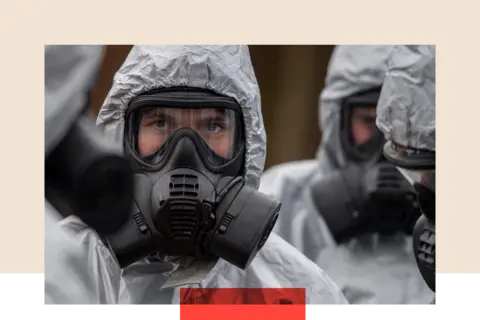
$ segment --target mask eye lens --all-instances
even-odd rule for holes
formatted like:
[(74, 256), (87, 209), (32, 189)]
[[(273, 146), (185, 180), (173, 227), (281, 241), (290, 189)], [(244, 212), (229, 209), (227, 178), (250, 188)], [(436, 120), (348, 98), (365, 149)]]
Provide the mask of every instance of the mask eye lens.
[(241, 122), (240, 113), (232, 109), (218, 108), (195, 108), (144, 106), (132, 111), (127, 122), (128, 127), (126, 131), (129, 135), (128, 139), (131, 143), (137, 156), (146, 162), (154, 165), (160, 163), (164, 157), (165, 149), (170, 142), (182, 130), (187, 129), (201, 141), (200, 146), (206, 149), (205, 152), (216, 158), (215, 165), (221, 158), (224, 164), (232, 159), (238, 151), (241, 140)]

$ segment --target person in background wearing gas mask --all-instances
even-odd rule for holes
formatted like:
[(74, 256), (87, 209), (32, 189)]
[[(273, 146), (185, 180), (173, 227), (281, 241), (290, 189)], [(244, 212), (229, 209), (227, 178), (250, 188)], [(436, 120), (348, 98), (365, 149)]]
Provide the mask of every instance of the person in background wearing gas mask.
[[(395, 46), (388, 61), (388, 68), (378, 105), (377, 126), (384, 134), (387, 141), (384, 147), (384, 155), (405, 177), (415, 189), (422, 214), (415, 226), (413, 236), (413, 247), (419, 270), (429, 288), (435, 293), (435, 134), (436, 130), (435, 111), (435, 46), (425, 46)], [(432, 304), (436, 303), (434, 298)]]
[(100, 232), (115, 232), (127, 221), (129, 211), (117, 206), (125, 202), (124, 198), (131, 198), (133, 193), (133, 171), (128, 161), (122, 154), (120, 149), (115, 149), (104, 142), (92, 119), (86, 118), (84, 114), (89, 105), (89, 92), (94, 82), (102, 58), (103, 46), (45, 46), (45, 300), (47, 304), (97, 303), (98, 289), (96, 271), (87, 264), (88, 258), (85, 248), (75, 241), (75, 234), (61, 228), (57, 222), (66, 216), (76, 215), (92, 228)]
[[(99, 113), (97, 123), (111, 139), (124, 143), (124, 151), (136, 169), (134, 203), (131, 208), (131, 219), (119, 232), (98, 234), (73, 217), (64, 220), (63, 225), (69, 229), (75, 229), (79, 239), (89, 244), (90, 264), (99, 266), (107, 296), (117, 296), (120, 304), (169, 304), (206, 298), (196, 296), (196, 288), (306, 288), (306, 303), (343, 304), (347, 302), (340, 290), (322, 270), (298, 251), (276, 235), (270, 233), (278, 216), (280, 203), (256, 191), (265, 161), (266, 138), (261, 111), (259, 90), (247, 46), (134, 46), (114, 78), (113, 85)], [(263, 303), (257, 300), (251, 301), (247, 293), (242, 302)], [(185, 297), (179, 292), (182, 287), (188, 289)], [(215, 300), (214, 295), (207, 298), (207, 303)], [(280, 295), (277, 300), (285, 301), (284, 297)]]
[(320, 112), (323, 143), (319, 149), (317, 159), (277, 165), (264, 173), (259, 190), (273, 196), (282, 201), (282, 209), (274, 231), (324, 269), (341, 288), (350, 304), (391, 304), (428, 303), (431, 292), (425, 285), (416, 267), (410, 244), (413, 224), (420, 214), (416, 204), (414, 190), (395, 168), (382, 157), (383, 136), (375, 125), (376, 107), (382, 84), (390, 46), (336, 46), (330, 61), (326, 79), (326, 84), (321, 96)]

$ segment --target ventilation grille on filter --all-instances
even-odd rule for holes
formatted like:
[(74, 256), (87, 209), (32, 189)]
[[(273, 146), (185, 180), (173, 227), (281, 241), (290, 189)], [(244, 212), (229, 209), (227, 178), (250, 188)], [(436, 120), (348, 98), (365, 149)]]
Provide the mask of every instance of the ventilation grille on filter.
[(423, 232), (420, 237), (420, 243), (419, 247), (418, 258), (426, 265), (433, 270), (435, 270), (435, 233), (431, 228), (426, 228)]
[(198, 192), (199, 186), (197, 177), (193, 175), (172, 175), (169, 186), (170, 188), (170, 196), (187, 196), (198, 197)]
[(170, 204), (170, 224), (172, 235), (175, 240), (189, 240), (193, 238), (197, 222), (197, 204), (195, 201), (186, 199), (181, 199), (177, 200), (172, 200)]
[(197, 202), (193, 199), (191, 200), (187, 197), (197, 197), (199, 186), (197, 177), (193, 175), (172, 175), (170, 182), (170, 196), (175, 197), (182, 197), (179, 199), (172, 199), (170, 203), (170, 226), (173, 238), (177, 240), (189, 240), (193, 238), (197, 222)]

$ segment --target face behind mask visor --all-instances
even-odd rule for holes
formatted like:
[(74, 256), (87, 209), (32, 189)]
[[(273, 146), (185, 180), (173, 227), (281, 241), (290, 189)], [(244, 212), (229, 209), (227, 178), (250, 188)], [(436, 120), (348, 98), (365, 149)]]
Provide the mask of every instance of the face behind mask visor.
[(341, 140), (342, 146), (348, 159), (355, 162), (361, 162), (370, 160), (381, 153), (382, 146), (384, 142), (383, 136), (377, 127), (375, 122), (376, 118), (376, 105), (378, 100), (380, 89), (373, 89), (371, 90), (359, 93), (345, 99), (343, 103), (341, 117)]
[(182, 257), (208, 258), (219, 257), (242, 269), (247, 267), (266, 241), (276, 221), (280, 207), (279, 203), (245, 184), (243, 177), (245, 145), (240, 105), (233, 99), (208, 92), (181, 89), (177, 91), (152, 93), (138, 97), (132, 101), (126, 113), (125, 144), (126, 153), (137, 163), (139, 169), (136, 176), (135, 199), (130, 223), (116, 235), (109, 235), (105, 238), (122, 268), (152, 254)]
[(139, 109), (131, 115), (129, 122), (131, 130), (129, 139), (135, 153), (142, 161), (152, 166), (158, 166), (165, 158), (165, 152), (169, 147), (169, 139), (180, 129), (190, 129), (200, 137), (206, 151), (204, 157), (213, 165), (222, 165), (228, 162), (238, 154), (241, 141), (241, 125), (238, 112), (226, 109), (204, 108), (179, 108), (157, 107), (147, 107)]
[(159, 95), (140, 96), (133, 100), (130, 108), (126, 115), (126, 139), (136, 160), (145, 166), (157, 170), (165, 163), (167, 150), (171, 148), (172, 138), (179, 129), (189, 129), (199, 137), (204, 148), (200, 148), (201, 156), (213, 166), (222, 166), (229, 162), (240, 153), (243, 140), (243, 125), (240, 108), (233, 99), (226, 97), (210, 97), (206, 102), (203, 94), (187, 91), (180, 93), (170, 93)]

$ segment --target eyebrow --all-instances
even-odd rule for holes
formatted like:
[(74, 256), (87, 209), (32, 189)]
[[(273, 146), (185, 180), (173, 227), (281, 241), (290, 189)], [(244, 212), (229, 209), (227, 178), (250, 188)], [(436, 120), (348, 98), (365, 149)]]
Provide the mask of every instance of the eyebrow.
[(165, 121), (169, 122), (170, 123), (176, 123), (176, 118), (169, 114), (165, 112), (159, 111), (161, 112), (150, 112), (146, 113), (144, 117), (142, 118), (142, 122), (145, 121), (152, 121), (161, 118)]
[[(201, 121), (217, 121), (230, 122), (230, 117), (229, 117), (226, 109), (217, 109), (211, 108), (204, 112), (197, 114), (191, 114), (196, 118)], [(177, 118), (166, 110), (161, 108), (153, 107), (144, 111), (143, 118), (142, 116), (143, 121), (151, 121), (158, 118), (162, 117), (165, 121), (176, 121)]]
[(151, 118), (160, 115), (165, 115), (165, 111), (159, 108), (157, 108), (153, 107), (153, 108), (145, 110), (144, 113), (144, 118)]
[(230, 118), (227, 113), (226, 110), (220, 109), (214, 109), (212, 110), (208, 110), (208, 112), (202, 113), (199, 114), (199, 118), (201, 119), (210, 118), (208, 119), (225, 120), (229, 120)]
[(208, 115), (220, 116), (225, 117), (227, 113), (225, 109), (209, 109), (207, 110), (209, 111), (204, 113)]
[(209, 119), (210, 120), (230, 120), (228, 119), (230, 118), (223, 114), (206, 114), (202, 115), (198, 118), (201, 120)]
[(369, 120), (367, 121), (375, 120), (377, 116), (375, 115), (369, 114), (358, 112), (353, 115), (353, 117), (358, 118), (356, 119)]

